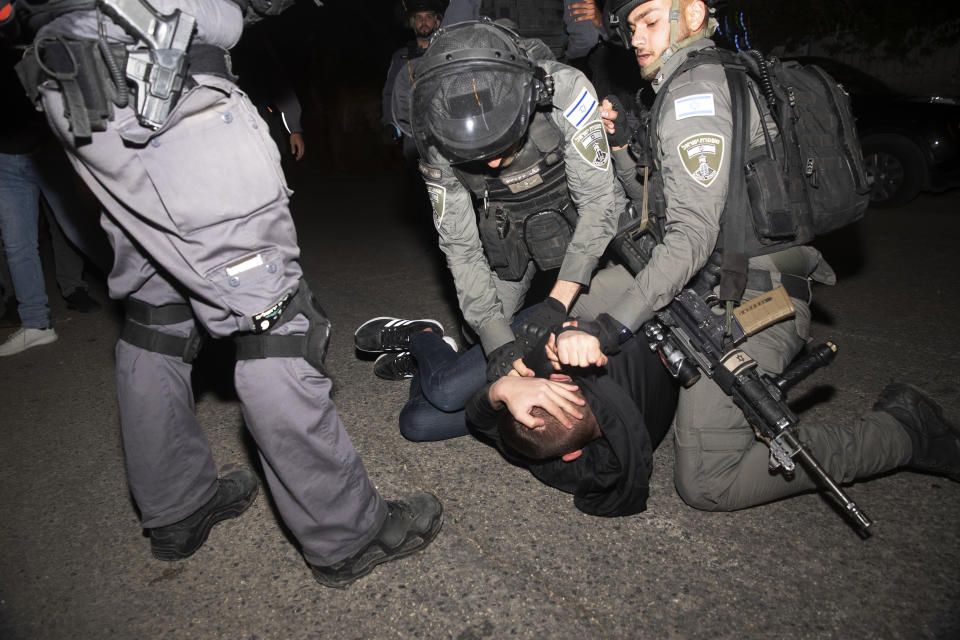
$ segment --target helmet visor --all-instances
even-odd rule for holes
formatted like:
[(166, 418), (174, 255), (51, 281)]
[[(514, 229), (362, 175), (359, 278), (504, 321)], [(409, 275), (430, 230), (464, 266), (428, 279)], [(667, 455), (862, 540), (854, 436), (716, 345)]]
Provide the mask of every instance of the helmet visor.
[(445, 65), (417, 80), (411, 99), (412, 126), (416, 140), (422, 151), (432, 144), (451, 164), (495, 157), (524, 135), (534, 106), (534, 79), (529, 69), (513, 64), (492, 60), (474, 60), (452, 65)]

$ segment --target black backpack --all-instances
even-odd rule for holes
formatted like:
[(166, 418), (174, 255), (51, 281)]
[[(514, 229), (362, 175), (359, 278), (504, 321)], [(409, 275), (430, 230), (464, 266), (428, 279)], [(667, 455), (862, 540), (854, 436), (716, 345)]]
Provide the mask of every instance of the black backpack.
[[(736, 299), (743, 293), (747, 258), (810, 242), (815, 236), (828, 233), (860, 219), (869, 202), (869, 187), (848, 93), (821, 67), (765, 57), (757, 51), (733, 52), (710, 48), (694, 51), (672, 77), (703, 63), (722, 64), (727, 77), (733, 113), (730, 186), (722, 219), (719, 246), (723, 255), (724, 271), (729, 289), (721, 284), (721, 299)], [(765, 145), (748, 150), (750, 100), (754, 103), (764, 125)], [(638, 155), (658, 149), (656, 126), (661, 101), (668, 91), (662, 87), (651, 109), (646, 146)], [(777, 127), (776, 139), (763, 116), (768, 111)], [(741, 278), (727, 274), (741, 272)], [(647, 157), (658, 158), (656, 152)]]

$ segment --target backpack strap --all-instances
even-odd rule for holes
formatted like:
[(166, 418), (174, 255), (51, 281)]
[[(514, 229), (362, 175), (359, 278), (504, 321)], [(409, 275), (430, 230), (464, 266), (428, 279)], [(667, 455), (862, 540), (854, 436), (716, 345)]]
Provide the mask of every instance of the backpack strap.
[(697, 66), (707, 63), (720, 64), (724, 69), (731, 98), (733, 125), (731, 136), (731, 154), (728, 193), (721, 219), (721, 233), (718, 243), (723, 255), (719, 296), (722, 301), (734, 302), (740, 299), (746, 286), (748, 257), (745, 252), (749, 203), (744, 172), (750, 109), (746, 77), (746, 69), (733, 54), (715, 49), (694, 51), (660, 89), (652, 106), (647, 134), (649, 155), (656, 169), (660, 170), (657, 152), (660, 145), (657, 127), (663, 100), (672, 79)]
[(721, 217), (721, 236), (722, 256), (720, 286), (718, 296), (720, 300), (730, 303), (739, 301), (746, 287), (748, 257), (746, 251), (747, 228), (749, 203), (744, 172), (750, 111), (745, 69), (741, 66), (725, 66), (724, 68), (731, 99), (732, 125), (731, 142), (731, 155), (727, 197)]

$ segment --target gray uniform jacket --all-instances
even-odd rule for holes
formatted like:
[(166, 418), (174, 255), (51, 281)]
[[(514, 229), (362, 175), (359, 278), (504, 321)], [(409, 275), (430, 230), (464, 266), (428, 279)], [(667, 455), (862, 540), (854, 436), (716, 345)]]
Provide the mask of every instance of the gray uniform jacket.
[[(655, 124), (660, 142), (660, 162), (666, 206), (665, 234), (663, 243), (655, 248), (648, 264), (636, 277), (631, 287), (609, 313), (623, 325), (635, 331), (659, 309), (665, 306), (704, 265), (716, 245), (729, 182), (732, 125), (731, 102), (723, 67), (713, 64), (702, 64), (671, 80), (661, 107), (659, 121)], [(690, 52), (714, 46), (711, 40), (700, 40), (679, 51), (665, 63), (652, 84), (656, 92), (686, 60)], [(815, 277), (829, 282), (834, 276), (815, 249), (804, 247), (790, 250), (803, 265), (796, 270), (804, 274), (819, 270)], [(633, 160), (625, 149), (614, 153), (617, 171), (631, 197), (635, 197), (636, 181)], [(749, 147), (764, 143), (760, 115), (751, 103)], [(770, 255), (750, 258), (750, 269), (777, 270)]]
[[(571, 67), (552, 61), (543, 61), (539, 63), (555, 81), (555, 89), (548, 115), (564, 135), (563, 151), (567, 186), (580, 218), (559, 271), (558, 279), (587, 284), (613, 234), (626, 201), (611, 165), (609, 148), (600, 118), (595, 89), (582, 73)], [(439, 234), (439, 242), (453, 276), (461, 310), (467, 323), (479, 334), (484, 350), (488, 353), (514, 339), (510, 326), (510, 317), (517, 309), (505, 310), (497, 295), (496, 278), (483, 252), (471, 192), (457, 178), (450, 165), (433, 146), (425, 152), (421, 167), (434, 211), (434, 222)]]

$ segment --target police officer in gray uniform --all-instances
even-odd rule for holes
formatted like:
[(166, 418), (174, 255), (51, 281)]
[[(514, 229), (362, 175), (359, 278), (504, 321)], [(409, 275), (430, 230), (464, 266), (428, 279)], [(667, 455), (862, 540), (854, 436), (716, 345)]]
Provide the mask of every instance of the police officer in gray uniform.
[[(209, 445), (195, 416), (190, 377), (200, 329), (216, 337), (233, 337), (239, 345), (235, 381), (245, 420), (258, 447), (264, 473), (282, 518), (297, 539), (318, 583), (342, 588), (382, 563), (426, 547), (442, 525), (442, 507), (434, 495), (422, 492), (407, 501), (385, 502), (373, 487), (329, 397), (331, 383), (322, 370), (330, 325), (304, 280), (278, 151), (257, 111), (236, 86), (229, 70), (227, 51), (240, 38), (247, 3), (228, 0), (65, 0), (17, 4), (18, 11), (38, 33), (20, 68), (26, 89), (34, 94), (80, 175), (104, 205), (103, 223), (117, 256), (108, 280), (112, 298), (126, 300), (127, 320), (116, 348), (118, 398), (129, 485), (156, 558), (175, 561), (197, 551), (216, 522), (241, 514), (256, 497), (258, 482), (248, 470), (235, 471), (219, 478)], [(136, 89), (124, 100), (124, 70)], [(268, 11), (284, 3), (253, 2)]]
[(455, 282), (461, 310), (468, 325), (478, 334), (495, 378), (513, 369), (527, 373), (520, 359), (523, 351), (509, 325), (538, 270), (559, 269), (557, 280), (546, 301), (530, 320), (533, 326), (549, 327), (562, 321), (582, 286), (588, 284), (627, 204), (615, 177), (593, 87), (581, 72), (556, 62), (541, 41), (523, 39), (503, 25), (484, 19), (442, 27), (414, 68), (414, 88), (410, 102), (411, 129), (421, 153), (420, 169), (425, 180), (442, 249)]
[[(715, 46), (708, 37), (713, 31), (712, 9), (702, 0), (613, 0), (606, 11), (634, 49), (643, 74), (657, 92), (670, 79), (658, 121), (650, 123), (659, 139), (655, 162), (661, 174), (666, 223), (663, 241), (655, 248), (645, 268), (633, 278), (623, 267), (617, 267), (625, 294), (608, 312), (618, 327), (634, 332), (659, 309), (665, 306), (705, 264), (717, 243), (728, 187), (732, 126), (731, 101), (723, 69), (717, 64), (701, 64), (671, 78), (692, 52)], [(769, 450), (756, 439), (743, 414), (712, 380), (705, 377), (681, 393), (675, 423), (675, 481), (679, 494), (689, 505), (706, 510), (735, 510), (816, 487), (813, 478), (801, 471), (790, 480), (768, 471)], [(801, 425), (799, 437), (835, 479), (843, 483), (904, 466), (960, 478), (960, 430), (946, 422), (938, 405), (918, 388), (895, 383), (885, 388), (872, 410), (850, 424)], [(783, 283), (789, 294), (797, 314), (750, 337), (741, 347), (765, 372), (778, 373), (799, 353), (810, 333), (810, 280), (832, 284), (836, 277), (817, 251), (810, 246), (798, 246), (775, 253), (751, 257), (743, 302)], [(626, 147), (614, 148), (614, 160), (624, 180), (636, 186), (633, 161)], [(750, 125), (751, 146), (763, 144), (758, 111), (751, 104)], [(609, 135), (616, 135), (616, 113), (605, 101), (603, 117)]]

